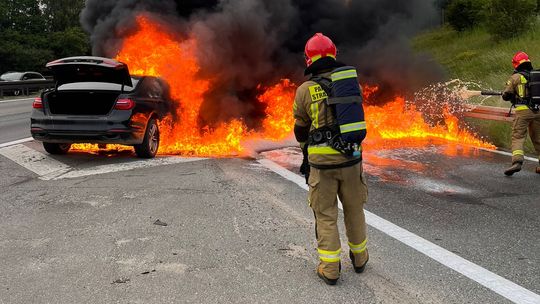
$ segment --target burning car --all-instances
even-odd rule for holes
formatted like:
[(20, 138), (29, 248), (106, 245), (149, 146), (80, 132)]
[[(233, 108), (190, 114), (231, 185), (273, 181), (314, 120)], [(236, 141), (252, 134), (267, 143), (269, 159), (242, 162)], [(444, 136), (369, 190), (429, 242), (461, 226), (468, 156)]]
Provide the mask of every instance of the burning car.
[(173, 111), (173, 104), (170, 99), (168, 85), (161, 78), (148, 76), (131, 76), (127, 65), (113, 59), (83, 56), (60, 59), (46, 64), (54, 76), (56, 83), (55, 88), (43, 92), (40, 97), (35, 99), (31, 118), (31, 133), (34, 139), (42, 141), (45, 150), (51, 154), (66, 154), (74, 143), (114, 144), (130, 145), (134, 147), (136, 155), (141, 158), (153, 158), (158, 151), (160, 140), (159, 122)]

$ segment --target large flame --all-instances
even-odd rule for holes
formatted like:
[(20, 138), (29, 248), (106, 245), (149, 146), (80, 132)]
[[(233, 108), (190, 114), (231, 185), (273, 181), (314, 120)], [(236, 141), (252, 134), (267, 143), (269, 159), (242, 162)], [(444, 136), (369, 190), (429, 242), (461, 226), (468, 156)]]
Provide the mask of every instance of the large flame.
[[(269, 87), (259, 86), (260, 94), (257, 101), (266, 105), (266, 116), (258, 130), (250, 130), (241, 119), (233, 120), (213, 127), (200, 125), (199, 116), (204, 99), (204, 95), (208, 92), (211, 79), (204, 79), (199, 75), (200, 67), (196, 55), (199, 46), (195, 37), (181, 39), (177, 38), (166, 29), (147, 17), (141, 16), (137, 19), (138, 30), (124, 40), (123, 46), (116, 59), (126, 63), (133, 75), (148, 75), (161, 77), (169, 83), (172, 98), (177, 105), (176, 113), (160, 122), (161, 138), (160, 154), (172, 154), (221, 157), (237, 155), (243, 151), (243, 142), (256, 138), (278, 141), (290, 136), (294, 122), (292, 111), (295, 90), (297, 86), (288, 80), (283, 80), (279, 83)], [(407, 106), (404, 98), (398, 97), (383, 106), (365, 106), (369, 132), (367, 144), (367, 148), (376, 148), (408, 145), (417, 146), (426, 145), (429, 141), (438, 140), (480, 147), (494, 147), (479, 139), (469, 132), (458, 127), (458, 119), (448, 111), (444, 110), (444, 124), (431, 125), (426, 123), (421, 113), (412, 106)], [(364, 87), (364, 96), (368, 101), (378, 87)], [(98, 146), (78, 145), (74, 149), (94, 152)]]
[[(494, 148), (494, 146), (477, 137), (467, 129), (459, 127), (459, 121), (457, 117), (451, 113), (448, 108), (443, 108), (442, 115), (443, 121), (434, 125), (427, 123), (421, 112), (417, 110), (414, 105), (407, 105), (406, 100), (402, 97), (397, 97), (392, 101), (387, 103), (383, 106), (365, 106), (366, 118), (369, 135), (368, 146), (375, 148), (392, 148), (393, 144), (399, 146), (423, 146), (430, 142), (437, 141), (457, 143), (466, 146), (472, 146), (486, 148)], [(369, 97), (379, 89), (376, 87), (364, 87), (364, 96), (369, 104)]]

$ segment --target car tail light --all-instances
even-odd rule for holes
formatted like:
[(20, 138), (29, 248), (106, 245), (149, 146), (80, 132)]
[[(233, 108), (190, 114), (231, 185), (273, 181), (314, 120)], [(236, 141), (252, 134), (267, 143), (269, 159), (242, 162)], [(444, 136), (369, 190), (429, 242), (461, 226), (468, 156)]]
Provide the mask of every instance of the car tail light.
[(38, 97), (36, 99), (35, 97), (32, 107), (35, 109), (43, 109), (43, 105), (42, 98)]
[(126, 98), (122, 98), (117, 100), (115, 105), (114, 108), (118, 110), (130, 110), (134, 108), (135, 107), (135, 103), (132, 99)]

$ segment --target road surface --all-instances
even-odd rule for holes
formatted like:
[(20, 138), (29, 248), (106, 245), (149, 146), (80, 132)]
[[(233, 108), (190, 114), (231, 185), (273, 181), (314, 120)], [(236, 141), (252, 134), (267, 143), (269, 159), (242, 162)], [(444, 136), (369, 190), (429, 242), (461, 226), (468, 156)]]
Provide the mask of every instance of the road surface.
[(306, 192), (297, 171), (300, 154), (297, 149), (287, 148), (263, 153), (256, 159), (205, 159), (162, 157), (152, 161), (139, 161), (129, 152), (98, 154), (71, 153), (60, 157), (47, 155), (38, 142), (5, 144), (10, 141), (27, 137), (28, 133), (23, 104), (4, 103), (0, 105), (2, 133), (0, 139), (0, 188), (0, 303), (337, 303), (540, 303), (540, 199), (539, 176), (533, 173), (534, 163), (528, 162), (524, 171), (511, 179), (501, 175), (509, 157), (490, 152), (449, 146), (431, 146), (421, 149), (398, 149), (367, 152), (364, 165), (369, 183), (368, 221), (370, 261), (364, 275), (355, 274), (348, 259), (344, 254), (342, 279), (336, 287), (325, 286), (314, 273), (317, 264), (312, 213), (306, 204)]

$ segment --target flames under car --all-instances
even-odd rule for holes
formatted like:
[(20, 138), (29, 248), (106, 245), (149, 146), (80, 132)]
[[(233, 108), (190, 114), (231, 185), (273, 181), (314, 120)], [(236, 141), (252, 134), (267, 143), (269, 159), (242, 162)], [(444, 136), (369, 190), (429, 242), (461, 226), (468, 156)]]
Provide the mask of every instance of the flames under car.
[(159, 127), (158, 122), (172, 111), (173, 104), (169, 98), (168, 85), (159, 78), (147, 76), (137, 77), (130, 76), (127, 65), (111, 59), (96, 57), (72, 57), (50, 62), (47, 66), (52, 72), (56, 81), (56, 88), (44, 91), (34, 102), (31, 120), (31, 133), (35, 140), (42, 141), (46, 152), (53, 154), (66, 154), (73, 143), (118, 144), (134, 146), (137, 156), (143, 158), (153, 158), (159, 149)]

